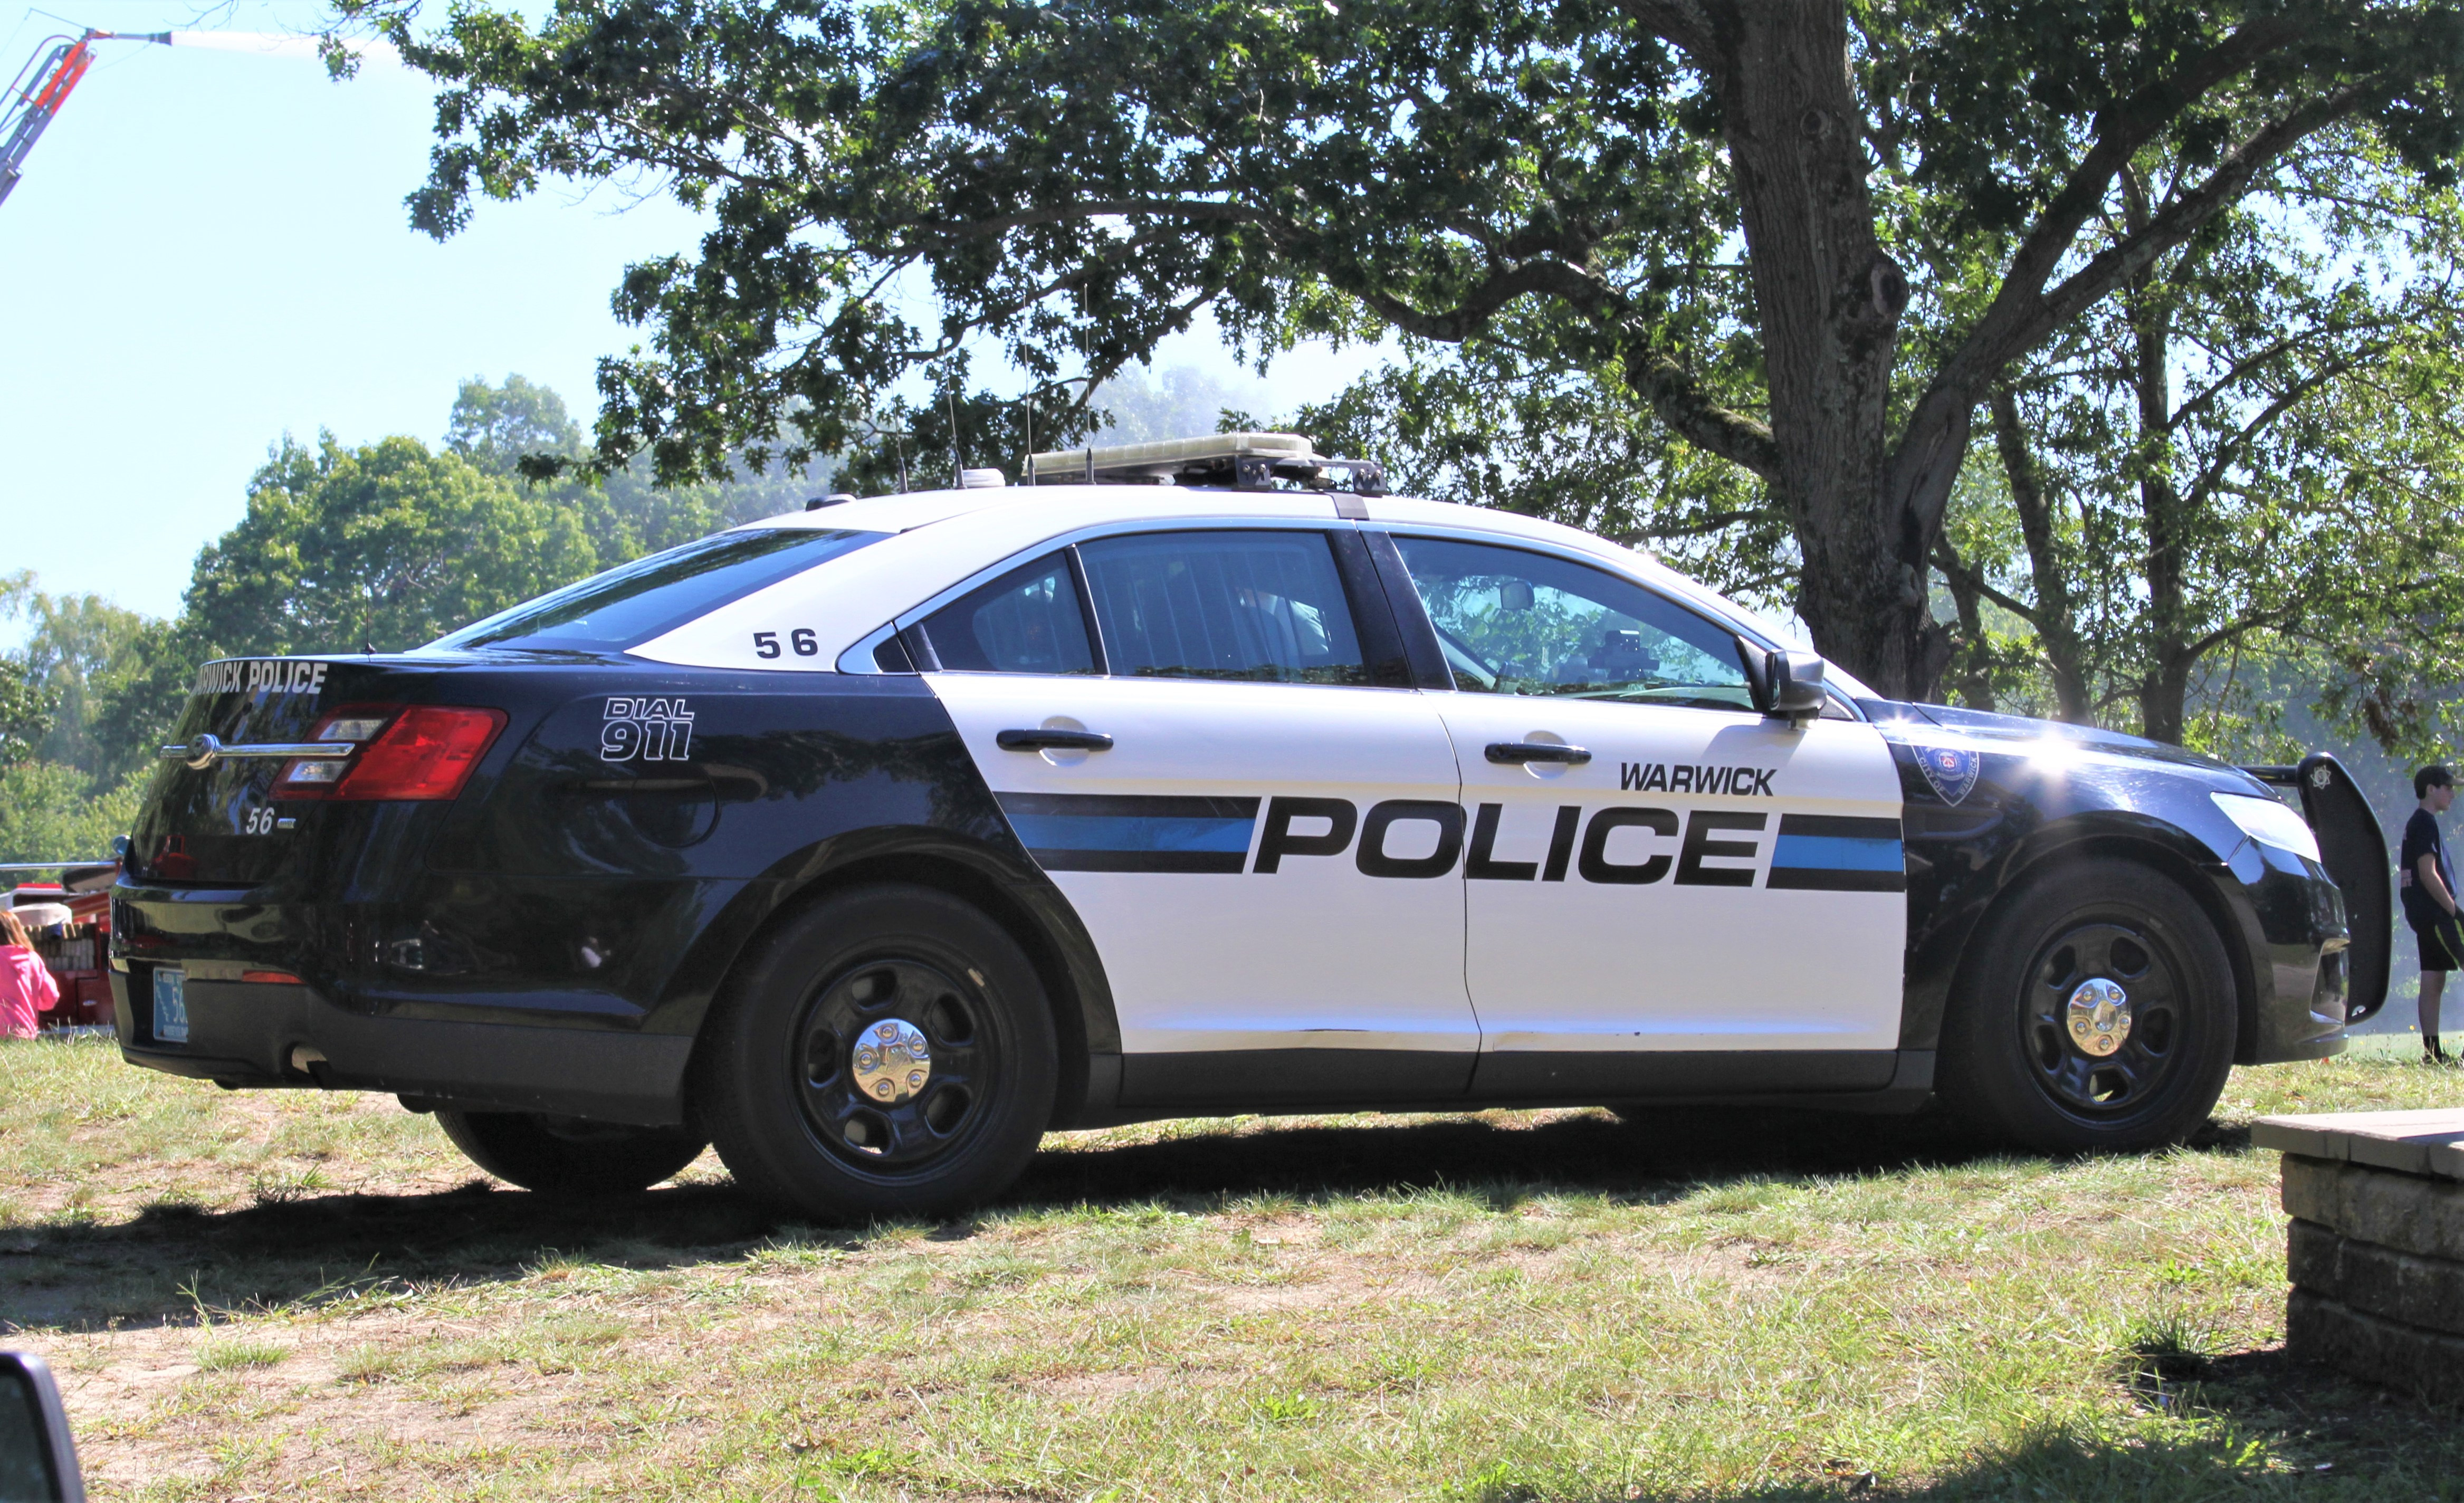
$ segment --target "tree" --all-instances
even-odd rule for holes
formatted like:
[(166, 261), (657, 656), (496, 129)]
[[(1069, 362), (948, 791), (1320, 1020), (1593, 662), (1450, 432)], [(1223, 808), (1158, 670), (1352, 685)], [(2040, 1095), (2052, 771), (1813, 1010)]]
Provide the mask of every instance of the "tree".
[[(1041, 394), (1068, 375), (1110, 376), (1208, 306), (1249, 352), (1385, 329), (1453, 344), (1529, 315), (1571, 364), (1608, 366), (1674, 435), (1767, 485), (1795, 542), (1798, 607), (1822, 648), (1890, 693), (1925, 692), (1949, 653), (1925, 584), (1975, 411), (2011, 369), (2233, 206), (2287, 150), (2338, 126), (2364, 130), (2410, 170), (2443, 182), (2457, 148), (2458, 12), (2433, 0), (1847, 5), (1741, 0), (1353, 0), (1341, 6), (1183, 5), (1164, 0), (964, 0), (863, 9), (807, 0), (564, 0), (533, 30), (516, 11), (465, 4), (433, 35), (416, 33), (403, 0), (340, 0), (346, 20), (377, 23), (443, 83), (432, 177), (411, 199), (413, 224), (441, 237), (467, 223), (474, 192), (516, 197), (549, 178), (653, 174), (715, 220), (697, 251), (630, 267), (614, 298), (620, 316), (653, 326), (649, 350), (602, 362), (601, 463), (647, 447), (663, 478), (705, 471), (737, 444), (775, 444), (798, 462), (862, 440), (901, 380), (994, 344)], [(2079, 237), (2128, 166), (2167, 186), (2137, 228), (2091, 252)], [(927, 283), (938, 311), (928, 331), (899, 312), (891, 289)], [(987, 428), (1019, 405), (985, 400), (971, 409)]]
[[(1944, 687), (1975, 708), (2006, 707), (2251, 754), (2289, 702), (2314, 705), (2349, 731), (2430, 755), (2436, 711), (2464, 671), (2448, 628), (2464, 577), (2455, 539), (2464, 444), (2450, 417), (2464, 341), (2452, 279), (2464, 215), (2453, 192), (2420, 192), (2348, 133), (2291, 155), (2268, 185), (2050, 343), (1994, 392), (1935, 543), (1936, 609), (1953, 650)], [(1450, 499), (1555, 517), (1654, 549), (1730, 593), (1784, 612), (1794, 557), (1785, 522), (1764, 490), (1679, 443), (1619, 386), (1618, 371), (1548, 362), (1507, 319), (1485, 337), (1450, 347), (1407, 340), (1404, 360), (1294, 419), (1301, 429), (1344, 447), (1379, 442), (1404, 487)], [(2096, 237), (2127, 232), (2125, 191)]]
[[(2032, 655), (2043, 669), (2054, 711), (2070, 720), (2122, 722), (2162, 741), (2215, 743), (2284, 686), (2275, 660), (2300, 659), (2312, 699), (2348, 706), (2361, 729), (2389, 748), (2421, 740), (2423, 700), (2387, 697), (2393, 650), (2410, 674), (2456, 682), (2464, 666), (2445, 629), (2464, 582), (2453, 529), (2464, 510), (2464, 448), (2450, 417), (2464, 316), (2453, 280), (2464, 213), (2452, 192), (2420, 192), (2352, 132), (2331, 132), (2288, 157), (2264, 198), (2222, 214), (2200, 235), (2145, 267), (2119, 296), (2072, 325), (1991, 394), (1990, 482), (1976, 485), (1937, 545), (1936, 559), (1955, 602), (1969, 693)], [(2105, 235), (2124, 235), (2146, 212), (2147, 185), (2127, 170)], [(2026, 625), (2028, 641), (1983, 629), (1982, 601)], [(2189, 724), (2194, 700), (2206, 706), (2206, 732)]]
[(1389, 464), (1389, 486), (1397, 490), (1552, 519), (1653, 552), (1732, 597), (1784, 613), (1798, 569), (1787, 520), (1753, 476), (1676, 437), (1627, 385), (1617, 365), (1586, 367), (1534, 355), (1510, 322), (1491, 335), (1447, 347), (1408, 340), (1405, 358), (1367, 376), (1328, 403), (1297, 408), (1287, 425), (1331, 451), (1375, 454)]
[(416, 439), (396, 437), (349, 450), (325, 434), (314, 450), (285, 439), (251, 482), (247, 515), (238, 526), (200, 553), (186, 599), (187, 627), (216, 654), (260, 654), (408, 649), (474, 620), (594, 572), (599, 561), (575, 513), (512, 481), (484, 473), (455, 453), (433, 453)]
[(23, 612), (33, 626), (24, 648), (0, 657), (0, 862), (109, 858), (111, 837), (125, 832), (133, 814), (137, 780), (116, 764), (108, 777), (95, 775), (102, 763), (112, 760), (91, 726), (90, 711), (107, 693), (114, 673), (126, 670), (139, 618), (91, 596), (60, 597), (41, 592), (30, 571), (0, 578), (0, 614)]
[(145, 619), (94, 595), (54, 595), (40, 590), (32, 572), (0, 578), (0, 617), (22, 616), (32, 626), (25, 645), (14, 657), (25, 678), (40, 691), (51, 709), (46, 729), (30, 754), (41, 759), (70, 765), (93, 776), (107, 758), (90, 735), (95, 698), (115, 675), (126, 671)]
[(537, 480), (553, 478), (556, 468), (538, 461), (580, 458), (586, 450), (585, 437), (558, 393), (513, 372), (499, 387), (474, 377), (460, 383), (449, 420), (444, 447), (485, 472), (508, 477), (523, 473), (522, 460), (531, 458)]
[(135, 817), (140, 780), (131, 777), (98, 794), (76, 770), (55, 763), (31, 761), (0, 768), (0, 861), (111, 860), (113, 837), (127, 833)]
[(576, 512), (603, 567), (672, 547), (737, 524), (802, 508), (819, 484), (736, 462), (725, 480), (666, 488), (655, 484), (644, 465), (630, 464), (594, 474), (586, 463), (592, 456), (584, 432), (557, 392), (512, 373), (499, 387), (474, 377), (459, 385), (444, 446), (481, 472), (513, 482)]
[(0, 656), (0, 767), (11, 767), (30, 760), (50, 729), (54, 714), (52, 697), (21, 662)]
[(186, 708), (199, 668), (217, 653), (186, 616), (177, 620), (147, 620), (111, 672), (97, 686), (91, 699), (87, 739), (95, 753), (85, 770), (98, 790), (115, 787), (153, 767), (160, 748), (168, 742)]

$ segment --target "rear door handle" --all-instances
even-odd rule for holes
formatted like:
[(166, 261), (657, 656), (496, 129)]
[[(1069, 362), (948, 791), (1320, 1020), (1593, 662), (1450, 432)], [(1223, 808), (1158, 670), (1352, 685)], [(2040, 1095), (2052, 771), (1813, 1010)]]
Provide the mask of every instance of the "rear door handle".
[(1037, 752), (1048, 750), (1069, 750), (1089, 752), (1106, 751), (1113, 747), (1113, 738), (1107, 734), (1093, 731), (1054, 729), (1034, 729), (1030, 730), (1004, 730), (997, 732), (996, 743), (1002, 750), (1021, 752)]
[(1539, 762), (1579, 766), (1592, 761), (1592, 753), (1585, 748), (1555, 743), (1536, 742), (1502, 742), (1489, 744), (1485, 749), (1486, 761), (1501, 764), (1522, 764)]

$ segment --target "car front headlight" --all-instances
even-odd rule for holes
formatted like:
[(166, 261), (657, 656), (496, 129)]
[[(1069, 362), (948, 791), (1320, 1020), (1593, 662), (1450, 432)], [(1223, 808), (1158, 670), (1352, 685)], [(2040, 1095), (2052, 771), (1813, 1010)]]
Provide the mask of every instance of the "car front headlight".
[(2303, 817), (2274, 797), (2214, 793), (2211, 794), (2214, 804), (2241, 830), (2253, 839), (2321, 861), (2322, 857), (2315, 834)]

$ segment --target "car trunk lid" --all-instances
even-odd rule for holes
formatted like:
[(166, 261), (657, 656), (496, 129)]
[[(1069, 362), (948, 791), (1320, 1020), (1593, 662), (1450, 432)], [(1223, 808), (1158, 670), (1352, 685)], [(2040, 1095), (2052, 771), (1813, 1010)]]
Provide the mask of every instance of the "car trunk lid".
[(401, 703), (402, 664), (376, 659), (254, 658), (216, 661), (201, 668), (170, 744), (165, 744), (132, 837), (131, 867), (142, 880), (232, 886), (261, 883), (283, 870), (318, 803), (275, 796), (275, 784), (296, 759), (273, 749), (313, 746), (337, 711), (372, 701), (383, 679), (387, 702)]

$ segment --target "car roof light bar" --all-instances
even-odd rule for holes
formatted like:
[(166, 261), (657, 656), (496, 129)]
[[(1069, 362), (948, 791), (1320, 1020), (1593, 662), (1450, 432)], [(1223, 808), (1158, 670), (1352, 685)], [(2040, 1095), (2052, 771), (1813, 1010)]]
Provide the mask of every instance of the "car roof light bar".
[(1243, 432), (1137, 444), (1032, 453), (1026, 470), (1029, 485), (1047, 479), (1056, 483), (1112, 484), (1160, 483), (1242, 490), (1273, 490), (1281, 482), (1307, 490), (1347, 490), (1365, 496), (1385, 493), (1383, 468), (1372, 462), (1316, 455), (1309, 439), (1291, 434)]

